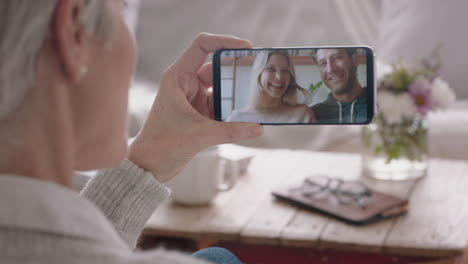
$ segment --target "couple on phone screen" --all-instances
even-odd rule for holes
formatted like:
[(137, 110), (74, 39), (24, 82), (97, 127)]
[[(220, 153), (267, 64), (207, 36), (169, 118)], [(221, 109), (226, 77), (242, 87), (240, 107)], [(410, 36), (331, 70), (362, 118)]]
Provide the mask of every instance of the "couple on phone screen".
[[(326, 100), (313, 106), (309, 106), (311, 95), (309, 91), (301, 87), (297, 82), (294, 65), (290, 55), (284, 50), (263, 50), (258, 53), (252, 67), (250, 88), (251, 93), (250, 100), (244, 109), (235, 111), (228, 117), (227, 121), (238, 121), (266, 123), (364, 123), (367, 119), (367, 102), (366, 93), (357, 78), (358, 61), (354, 49), (317, 49), (312, 54), (312, 58), (319, 68), (322, 81), (331, 90)], [(298, 94), (302, 94), (302, 98), (298, 98)]]

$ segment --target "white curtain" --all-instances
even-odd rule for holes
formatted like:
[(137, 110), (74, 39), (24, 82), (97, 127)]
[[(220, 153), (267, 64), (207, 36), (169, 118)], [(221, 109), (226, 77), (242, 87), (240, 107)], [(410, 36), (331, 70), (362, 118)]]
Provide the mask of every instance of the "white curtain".
[(333, 0), (342, 21), (354, 43), (359, 44), (367, 43), (370, 45), (374, 45), (378, 36), (378, 29), (380, 14), (380, 8), (381, 2), (377, 0)]
[(124, 12), (125, 19), (129, 26), (132, 32), (135, 32), (138, 24), (138, 20), (140, 5), (140, 0), (127, 0), (128, 6), (125, 10), (125, 14)]

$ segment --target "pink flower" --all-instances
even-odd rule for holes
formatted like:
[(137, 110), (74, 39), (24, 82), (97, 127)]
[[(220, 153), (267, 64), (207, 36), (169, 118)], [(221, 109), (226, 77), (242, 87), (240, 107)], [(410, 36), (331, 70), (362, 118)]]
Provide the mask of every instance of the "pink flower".
[(418, 112), (424, 115), (428, 113), (434, 107), (434, 103), (431, 96), (431, 90), (432, 84), (426, 79), (422, 78), (418, 78), (410, 85), (409, 89), (409, 93), (413, 99), (413, 100)]

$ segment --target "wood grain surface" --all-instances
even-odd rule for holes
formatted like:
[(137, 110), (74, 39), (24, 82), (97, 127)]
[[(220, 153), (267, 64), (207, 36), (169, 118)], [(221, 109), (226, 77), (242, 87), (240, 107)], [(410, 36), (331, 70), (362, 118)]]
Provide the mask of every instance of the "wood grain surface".
[(361, 174), (361, 155), (284, 150), (256, 150), (256, 155), (253, 159), (245, 175), (240, 178), (233, 190), (218, 195), (210, 205), (197, 207), (186, 207), (167, 201), (157, 210), (148, 222), (145, 229), (146, 234), (191, 238), (206, 246), (222, 241), (266, 245), (281, 245), (291, 247), (308, 247), (338, 250), (381, 253), (423, 257), (460, 257), (468, 244), (468, 162), (443, 160), (431, 160), (427, 176), (419, 181), (395, 182), (385, 182), (362, 178), (363, 182), (371, 188), (410, 200), (410, 209), (408, 215), (364, 226), (353, 226), (311, 211), (304, 210), (275, 200), (271, 194), (272, 190), (280, 187), (298, 185), (307, 176), (320, 174), (347, 179), (359, 179)]

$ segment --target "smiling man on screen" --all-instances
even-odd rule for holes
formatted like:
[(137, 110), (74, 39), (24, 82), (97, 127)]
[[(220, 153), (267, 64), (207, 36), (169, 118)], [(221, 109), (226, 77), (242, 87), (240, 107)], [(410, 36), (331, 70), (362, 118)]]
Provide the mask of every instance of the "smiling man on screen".
[(331, 91), (325, 101), (311, 107), (314, 112), (319, 123), (365, 123), (367, 120), (367, 98), (365, 88), (361, 86), (357, 77), (358, 60), (356, 54), (356, 49), (318, 49), (312, 57), (319, 67), (321, 78), (326, 85)]

